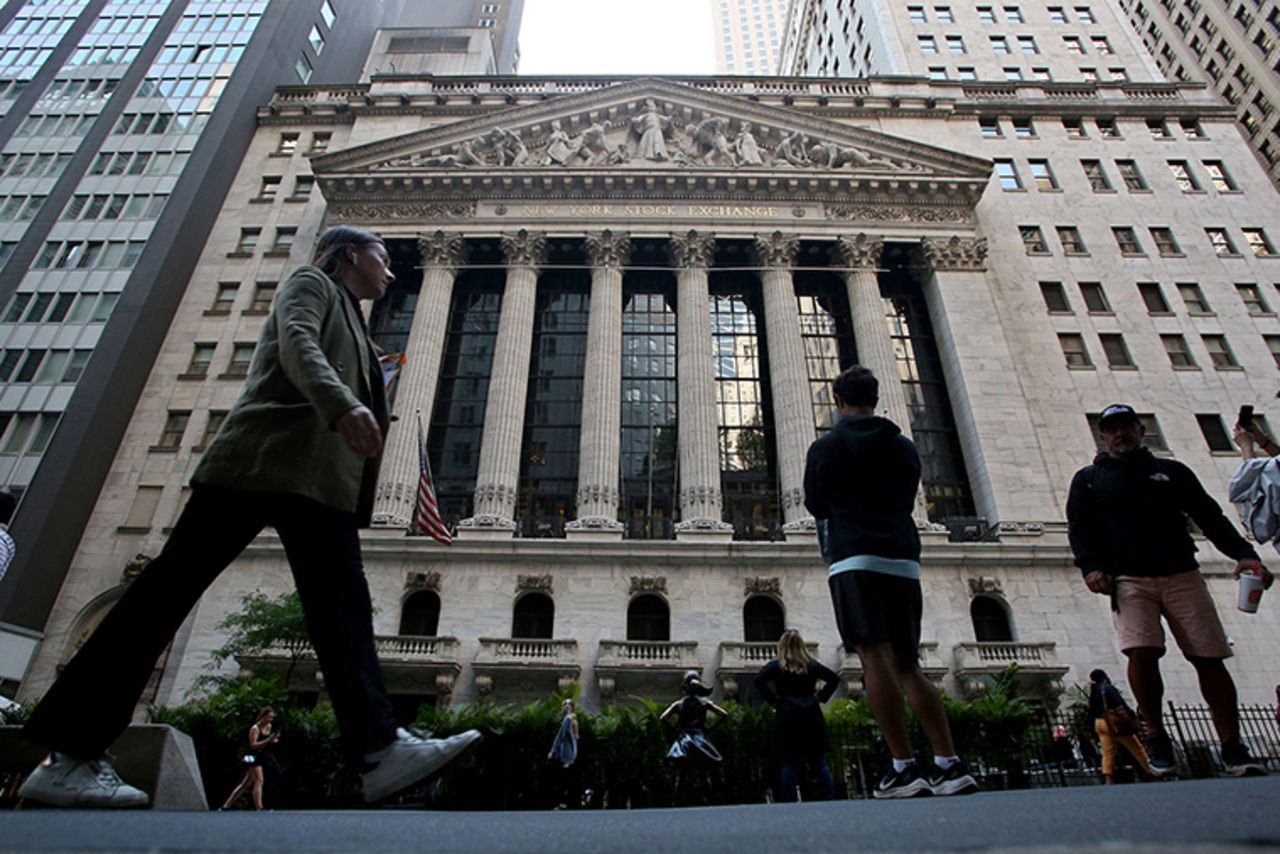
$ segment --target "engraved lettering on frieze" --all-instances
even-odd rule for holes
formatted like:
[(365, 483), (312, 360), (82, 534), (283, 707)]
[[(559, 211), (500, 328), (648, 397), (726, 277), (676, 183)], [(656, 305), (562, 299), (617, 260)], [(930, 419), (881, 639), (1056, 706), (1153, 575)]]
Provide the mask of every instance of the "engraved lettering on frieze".
[(473, 218), (477, 212), (475, 201), (457, 202), (435, 202), (407, 200), (390, 202), (335, 201), (330, 207), (330, 212), (334, 219), (360, 221), (416, 220)]
[(748, 596), (760, 594), (766, 594), (781, 595), (781, 582), (779, 577), (751, 577), (745, 579), (744, 590), (744, 595)]
[(952, 223), (963, 223), (973, 221), (972, 209), (959, 207), (936, 207), (824, 203), (824, 214), (827, 219), (841, 221)]
[(1003, 589), (1002, 584), (997, 578), (983, 576), (980, 577), (966, 579), (971, 593), (975, 595), (986, 594), (990, 594), (1003, 595)]
[(945, 242), (931, 238), (926, 238), (921, 242), (925, 258), (935, 271), (980, 271), (985, 269), (988, 247), (986, 238), (964, 238), (955, 235)]
[(430, 590), (438, 593), (441, 588), (441, 573), (436, 571), (428, 572), (411, 572), (406, 576), (405, 591)]
[(553, 592), (553, 577), (551, 574), (533, 575), (524, 575), (522, 574), (517, 576), (516, 589), (517, 593), (528, 591), (540, 591), (549, 593)]
[(634, 595), (640, 593), (660, 593), (665, 595), (667, 592), (667, 582), (665, 577), (659, 576), (632, 576), (630, 579), (630, 594)]

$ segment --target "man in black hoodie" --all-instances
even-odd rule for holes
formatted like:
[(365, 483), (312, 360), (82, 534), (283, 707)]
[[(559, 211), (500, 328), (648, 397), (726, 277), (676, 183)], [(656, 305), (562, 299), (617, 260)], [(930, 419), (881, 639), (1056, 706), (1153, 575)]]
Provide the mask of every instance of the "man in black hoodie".
[[(918, 652), (922, 611), (920, 572), (920, 539), (912, 516), (922, 467), (915, 446), (892, 421), (873, 415), (878, 399), (878, 379), (863, 366), (851, 366), (832, 382), (840, 418), (832, 430), (814, 442), (807, 453), (804, 502), (819, 524), (836, 619), (845, 649), (859, 653), (868, 702), (893, 756), (893, 766), (875, 788), (876, 798), (901, 798), (924, 794), (947, 795), (975, 791), (977, 783), (956, 755), (941, 696), (920, 670)], [(934, 762), (926, 774), (920, 773), (912, 752), (905, 721), (904, 694), (934, 748)]]
[(1265, 773), (1239, 738), (1236, 686), (1224, 662), (1233, 654), (1194, 556), (1197, 550), (1186, 523), (1188, 516), (1220, 551), (1237, 561), (1235, 574), (1256, 569), (1268, 587), (1273, 579), (1250, 547), (1188, 467), (1172, 459), (1156, 458), (1143, 444), (1145, 430), (1132, 407), (1115, 403), (1102, 411), (1098, 429), (1107, 449), (1073, 477), (1067, 505), (1070, 544), (1088, 589), (1111, 597), (1121, 649), (1128, 659), (1128, 678), (1148, 733), (1147, 751), (1152, 772), (1163, 776), (1177, 769), (1172, 744), (1160, 721), (1164, 687), (1158, 663), (1166, 649), (1160, 620), (1163, 615), (1185, 658), (1193, 665), (1220, 739), (1222, 762), (1228, 774)]

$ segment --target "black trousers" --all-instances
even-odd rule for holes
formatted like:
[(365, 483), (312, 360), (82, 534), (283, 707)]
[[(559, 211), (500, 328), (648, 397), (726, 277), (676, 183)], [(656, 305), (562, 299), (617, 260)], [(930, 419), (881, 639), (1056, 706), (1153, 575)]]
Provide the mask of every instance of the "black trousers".
[(373, 637), (371, 600), (363, 568), (355, 517), (299, 495), (283, 493), (260, 493), (195, 484), (188, 502), (161, 553), (139, 575), (39, 703), (24, 729), (29, 738), (51, 749), (84, 758), (98, 758), (126, 727), (158, 658), (201, 595), (266, 526), (273, 526), (282, 541), (302, 604), (310, 637), (334, 708), (346, 752), (354, 759), (385, 746), (395, 738), (396, 720), (384, 686)]

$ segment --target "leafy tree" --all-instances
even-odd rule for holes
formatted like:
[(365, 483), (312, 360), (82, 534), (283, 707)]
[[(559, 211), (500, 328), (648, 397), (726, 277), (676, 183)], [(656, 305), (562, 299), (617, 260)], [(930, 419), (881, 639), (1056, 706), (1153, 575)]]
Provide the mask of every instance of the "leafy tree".
[(228, 659), (244, 654), (261, 653), (273, 647), (286, 649), (291, 657), (284, 678), (284, 689), (288, 690), (293, 672), (299, 659), (310, 651), (308, 631), (299, 596), (296, 591), (270, 598), (260, 591), (255, 591), (244, 596), (241, 601), (241, 610), (228, 616), (219, 623), (218, 628), (228, 633), (225, 644), (211, 653), (211, 667), (218, 668)]

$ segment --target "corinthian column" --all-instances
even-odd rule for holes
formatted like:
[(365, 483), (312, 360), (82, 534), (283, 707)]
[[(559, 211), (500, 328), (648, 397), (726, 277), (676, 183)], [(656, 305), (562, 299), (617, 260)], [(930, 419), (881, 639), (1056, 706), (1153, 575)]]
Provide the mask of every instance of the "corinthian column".
[(774, 433), (778, 459), (780, 496), (784, 512), (784, 531), (791, 532), (816, 529), (803, 503), (803, 482), (805, 458), (816, 431), (798, 310), (791, 270), (799, 242), (798, 236), (775, 232), (771, 235), (755, 237), (755, 249), (764, 269), (761, 275), (764, 301), (774, 419)]
[(374, 526), (407, 527), (415, 509), (419, 471), (417, 416), (421, 416), (424, 429), (430, 422), (446, 333), (453, 284), (465, 250), (463, 236), (437, 231), (429, 235), (420, 235), (418, 243), (424, 266), (423, 278), (405, 352), (406, 361), (398, 380), (393, 412), (400, 420), (389, 432), (381, 466), (373, 518)]
[[(837, 239), (837, 252), (844, 271), (859, 364), (871, 370), (879, 381), (879, 409), (884, 416), (898, 425), (908, 438), (912, 437), (911, 418), (901, 380), (898, 362), (886, 317), (886, 311), (877, 276), (884, 240), (860, 234)], [(928, 513), (922, 490), (918, 490), (914, 515), (918, 527), (928, 527)]]
[(458, 523), (462, 536), (510, 537), (515, 530), (514, 511), (517, 491), (536, 297), (538, 270), (545, 252), (545, 234), (520, 231), (514, 235), (502, 235), (501, 244), (508, 266), (491, 371), (477, 479), (473, 516)]
[(681, 522), (676, 525), (677, 539), (701, 538), (727, 539), (732, 536), (732, 525), (723, 522), (718, 440), (718, 424), (715, 394), (715, 376), (707, 272), (714, 256), (714, 237), (691, 231), (684, 235), (671, 237), (670, 250), (677, 268), (677, 327), (678, 431)]
[(576, 498), (576, 519), (566, 525), (567, 537), (621, 538), (625, 526), (618, 520), (620, 435), (621, 431), (622, 267), (629, 258), (630, 236), (607, 231), (585, 237), (592, 275), (581, 420), (578, 487)]

